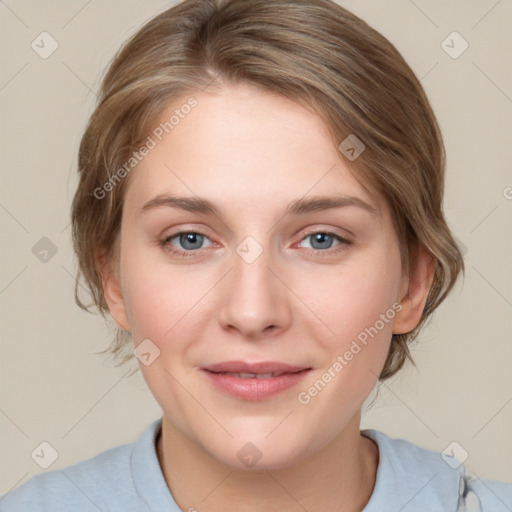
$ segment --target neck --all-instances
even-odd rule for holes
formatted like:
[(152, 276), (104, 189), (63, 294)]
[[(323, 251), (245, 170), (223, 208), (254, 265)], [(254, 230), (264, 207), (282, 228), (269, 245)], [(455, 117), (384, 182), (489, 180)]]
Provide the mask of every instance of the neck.
[(206, 512), (235, 511), (239, 512), (295, 510), (346, 512), (361, 512), (369, 500), (374, 489), (379, 456), (377, 447), (374, 442), (359, 433), (360, 415), (356, 415), (343, 431), (320, 451), (290, 467), (266, 470), (241, 470), (225, 465), (214, 458), (175, 428), (164, 415), (162, 425), (162, 432), (157, 442), (157, 454), (166, 481), (178, 506), (185, 511), (201, 510)]

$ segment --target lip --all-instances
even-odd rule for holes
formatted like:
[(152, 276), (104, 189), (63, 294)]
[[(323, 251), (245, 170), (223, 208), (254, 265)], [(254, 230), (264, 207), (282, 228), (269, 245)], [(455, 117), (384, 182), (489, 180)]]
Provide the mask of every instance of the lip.
[(259, 374), (266, 373), (292, 373), (307, 369), (310, 367), (304, 366), (291, 365), (281, 362), (267, 361), (257, 362), (235, 361), (226, 361), (206, 366), (204, 369), (213, 372), (226, 372), (249, 373)]
[[(296, 386), (311, 371), (311, 367), (291, 365), (286, 363), (269, 361), (265, 362), (228, 361), (210, 365), (201, 369), (212, 384), (218, 389), (229, 395), (245, 400), (262, 400), (272, 397)], [(233, 375), (227, 375), (219, 372), (255, 374), (270, 374), (275, 373), (280, 375), (263, 378), (250, 377), (244, 378)]]

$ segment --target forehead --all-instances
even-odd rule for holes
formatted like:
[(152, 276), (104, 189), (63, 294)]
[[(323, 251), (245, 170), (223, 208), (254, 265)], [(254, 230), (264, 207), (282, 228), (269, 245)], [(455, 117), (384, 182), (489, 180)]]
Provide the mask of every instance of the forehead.
[[(155, 145), (133, 171), (125, 200), (139, 207), (148, 200), (163, 194), (209, 197), (213, 201), (239, 207), (252, 208), (257, 212), (272, 206), (281, 207), (292, 200), (310, 195), (322, 195), (334, 193), (357, 197), (378, 207), (379, 200), (357, 180), (341, 154), (324, 121), (309, 109), (282, 96), (246, 85), (237, 85), (183, 96), (174, 100), (162, 114), (157, 127), (150, 136)], [(191, 97), (195, 105), (193, 109), (182, 107), (191, 103)]]

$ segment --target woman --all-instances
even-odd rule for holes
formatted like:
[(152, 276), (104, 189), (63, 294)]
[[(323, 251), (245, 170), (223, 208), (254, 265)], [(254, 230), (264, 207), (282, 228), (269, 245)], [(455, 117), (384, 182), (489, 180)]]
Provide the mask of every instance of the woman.
[(444, 148), (439, 128), (422, 86), (391, 43), (351, 13), (329, 0), (187, 0), (150, 20), (119, 52), (103, 80), (99, 102), (81, 142), (79, 157), (80, 181), (73, 205), (73, 237), (81, 272), (101, 313), (111, 315), (120, 331), (111, 351), (123, 360), (135, 353), (145, 380), (164, 413), (136, 443), (118, 447), (69, 468), (37, 476), (2, 499), (0, 510), (189, 510), (425, 511), (470, 510), (498, 511), (512, 509), (512, 485), (473, 479), (458, 462), (374, 430), (360, 431), (361, 407), (376, 383), (395, 375), (410, 357), (408, 346), (453, 286), (463, 267), (462, 257), (443, 217)]

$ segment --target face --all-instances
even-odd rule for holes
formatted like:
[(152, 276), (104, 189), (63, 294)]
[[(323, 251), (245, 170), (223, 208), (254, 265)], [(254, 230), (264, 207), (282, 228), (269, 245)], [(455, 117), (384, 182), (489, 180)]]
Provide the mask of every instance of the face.
[[(239, 84), (193, 95), (198, 104), (141, 162), (130, 177), (123, 209), (118, 272), (104, 285), (110, 309), (119, 326), (131, 331), (136, 346), (146, 347), (141, 370), (169, 425), (215, 459), (234, 467), (245, 467), (239, 450), (250, 442), (263, 454), (259, 468), (283, 467), (322, 449), (337, 436), (358, 423), (361, 406), (375, 384), (387, 354), (392, 333), (398, 331), (404, 282), (401, 270), (399, 245), (386, 204), (374, 197), (354, 178), (322, 120), (304, 107), (285, 98)], [(174, 102), (162, 119), (187, 102), (188, 96)]]

